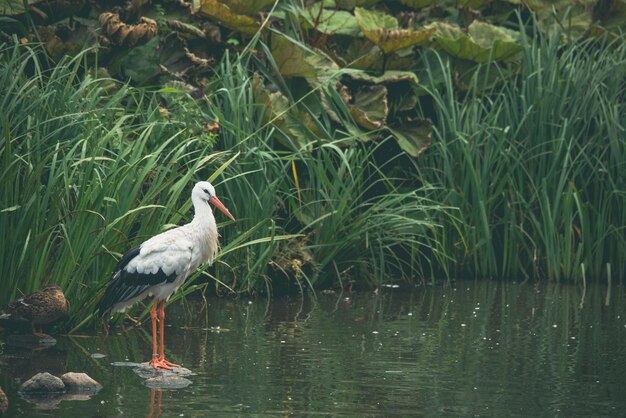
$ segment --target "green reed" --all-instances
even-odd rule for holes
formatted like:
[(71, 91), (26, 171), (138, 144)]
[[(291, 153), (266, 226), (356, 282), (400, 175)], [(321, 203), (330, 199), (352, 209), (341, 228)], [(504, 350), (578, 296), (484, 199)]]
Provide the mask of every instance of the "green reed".
[[(323, 285), (341, 285), (344, 278), (353, 279), (363, 285), (379, 285), (393, 276), (411, 278), (421, 276), (430, 257), (440, 257), (433, 231), (437, 229), (431, 218), (431, 211), (442, 211), (442, 207), (423, 198), (423, 191), (409, 192), (398, 190), (399, 179), (387, 177), (382, 171), (396, 162), (394, 157), (382, 165), (375, 160), (376, 151), (387, 144), (384, 140), (380, 145), (361, 144), (358, 138), (338, 128), (331, 119), (318, 113), (324, 99), (336, 115), (343, 115), (346, 127), (353, 123), (345, 104), (333, 96), (333, 90), (322, 86), (308, 93), (305, 100), (294, 100), (288, 109), (298, 112), (314, 123), (313, 129), (295, 117), (292, 122), (302, 136), (297, 139), (284, 130), (285, 126), (268, 119), (266, 108), (255, 95), (249, 68), (256, 66), (273, 87), (289, 98), (291, 81), (282, 78), (269, 53), (262, 62), (247, 52), (232, 59), (227, 55), (221, 65), (214, 83), (208, 87), (213, 111), (221, 123), (222, 132), (218, 147), (240, 153), (236, 163), (227, 167), (225, 180), (220, 186), (230, 197), (229, 204), (238, 218), (237, 223), (223, 232), (225, 244), (223, 263), (218, 263), (218, 271), (229, 272), (234, 276), (230, 286), (250, 292), (263, 291), (268, 293), (287, 287), (298, 289)], [(276, 238), (235, 250), (233, 258), (227, 246), (246, 230), (256, 230), (248, 239), (268, 235)], [(266, 48), (257, 39), (258, 48)]]
[[(545, 37), (535, 32), (532, 37), (523, 37), (524, 50), (517, 77), (504, 77), (493, 87), (485, 83), (488, 71), (496, 71), (493, 66), (483, 66), (473, 77), (467, 92), (460, 93), (453, 83), (453, 70), (443, 56), (428, 64), (426, 84), (433, 101), (432, 112), (422, 107), (423, 113), (434, 117), (433, 147), (415, 164), (417, 178), (440, 187), (429, 197), (443, 204), (459, 208), (459, 222), (447, 229), (443, 250), (457, 260), (447, 267), (456, 274), (483, 277), (524, 277), (573, 280), (580, 279), (583, 264), (589, 277), (604, 278), (611, 265), (623, 265), (626, 261), (626, 245), (624, 229), (626, 214), (622, 209), (626, 203), (625, 173), (626, 155), (626, 80), (623, 75), (626, 64), (626, 48), (623, 37), (612, 41), (587, 40), (576, 44), (561, 45), (559, 36)], [(445, 74), (443, 86), (436, 84), (436, 74)], [(621, 280), (625, 270), (612, 270)]]
[(391, 165), (396, 161), (392, 159), (383, 164), (377, 163), (374, 156), (377, 149), (388, 145), (383, 141), (378, 146), (358, 145), (348, 148), (341, 148), (331, 143), (322, 145), (300, 162), (303, 167), (300, 174), (306, 181), (299, 193), (290, 193), (288, 201), (294, 224), (302, 225), (299, 232), (309, 237), (308, 247), (313, 252), (318, 270), (316, 280), (321, 285), (342, 284), (344, 278), (359, 285), (376, 286), (402, 279), (418, 280), (433, 269), (428, 265), (440, 257), (438, 243), (433, 238), (438, 226), (433, 220), (434, 216), (445, 212), (444, 208), (423, 197), (427, 192), (424, 188), (413, 191), (401, 191), (397, 185), (398, 180), (383, 174), (387, 164)]
[(212, 102), (211, 112), (220, 122), (222, 130), (218, 146), (223, 149), (238, 153), (237, 163), (229, 166), (224, 172), (224, 181), (219, 186), (220, 190), (229, 197), (227, 203), (238, 222), (224, 230), (222, 256), (216, 266), (216, 272), (229, 278), (229, 286), (238, 291), (272, 293), (270, 269), (281, 241), (293, 238), (290, 234), (286, 234), (280, 221), (275, 215), (279, 200), (279, 191), (284, 183), (283, 163), (274, 150), (271, 127), (263, 123), (263, 107), (258, 104), (254, 97), (248, 62), (251, 54), (245, 53), (235, 59), (226, 54), (216, 76), (207, 91)]

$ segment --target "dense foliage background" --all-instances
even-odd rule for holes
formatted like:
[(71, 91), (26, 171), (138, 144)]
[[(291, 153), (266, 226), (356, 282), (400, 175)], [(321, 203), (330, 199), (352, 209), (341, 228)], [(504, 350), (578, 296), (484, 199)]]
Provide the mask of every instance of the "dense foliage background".
[(188, 195), (195, 180), (210, 179), (238, 222), (218, 218), (223, 248), (215, 266), (198, 273), (179, 296), (201, 288), (224, 292), (271, 293), (309, 288), (380, 287), (404, 280), (411, 284), (466, 277), (547, 280), (623, 280), (626, 275), (625, 211), (626, 195), (626, 40), (622, 34), (626, 5), (623, 1), (371, 1), (153, 1), (104, 2), (78, 1), (5, 1), (0, 3), (0, 133), (0, 233), (0, 303), (38, 289), (44, 282), (61, 284), (72, 303), (69, 327), (86, 323), (117, 258), (126, 248), (191, 217)]

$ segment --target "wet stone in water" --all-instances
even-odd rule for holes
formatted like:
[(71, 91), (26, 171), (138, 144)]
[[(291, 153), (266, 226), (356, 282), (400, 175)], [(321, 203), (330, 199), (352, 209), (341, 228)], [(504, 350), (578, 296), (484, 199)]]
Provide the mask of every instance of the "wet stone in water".
[(0, 417), (4, 414), (6, 414), (8, 407), (8, 398), (0, 386)]
[(65, 385), (68, 391), (75, 393), (86, 393), (92, 394), (96, 393), (103, 387), (100, 384), (85, 373), (68, 372), (61, 376), (61, 379)]
[(193, 382), (183, 377), (175, 375), (163, 376), (158, 376), (149, 378), (144, 381), (145, 385), (151, 388), (160, 389), (180, 389), (184, 388), (188, 386)]
[(19, 390), (19, 392), (27, 394), (48, 394), (61, 393), (65, 392), (65, 385), (61, 379), (46, 372), (42, 373), (39, 373), (34, 376), (22, 384)]
[(145, 379), (155, 377), (159, 377), (184, 376), (195, 375), (192, 371), (186, 368), (182, 367), (172, 368), (171, 370), (163, 369), (155, 369), (149, 362), (145, 362), (138, 365), (134, 370), (136, 374)]

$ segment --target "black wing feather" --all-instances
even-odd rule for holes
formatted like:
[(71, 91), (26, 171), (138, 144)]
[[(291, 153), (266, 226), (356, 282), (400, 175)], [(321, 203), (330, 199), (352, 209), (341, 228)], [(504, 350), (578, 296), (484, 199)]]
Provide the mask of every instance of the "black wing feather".
[(124, 269), (129, 263), (133, 259), (140, 254), (140, 247), (136, 247), (127, 251), (119, 261), (110, 279), (104, 294), (98, 303), (97, 308), (102, 316), (106, 315), (115, 304), (127, 301), (140, 295), (151, 287), (160, 283), (173, 282), (177, 276), (175, 273), (167, 275), (160, 267), (156, 273), (130, 273)]
[(138, 255), (140, 254), (141, 246), (137, 246), (126, 251), (122, 256), (118, 262), (116, 267), (116, 271), (120, 270), (126, 266), (130, 261)]

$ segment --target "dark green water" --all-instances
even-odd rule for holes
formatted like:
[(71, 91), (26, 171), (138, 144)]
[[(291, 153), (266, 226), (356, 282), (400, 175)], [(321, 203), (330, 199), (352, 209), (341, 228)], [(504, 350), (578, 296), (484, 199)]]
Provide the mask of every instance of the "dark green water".
[[(152, 390), (128, 367), (113, 367), (111, 361), (147, 361), (150, 351), (149, 324), (105, 337), (59, 337), (57, 346), (37, 352), (4, 345), (0, 359), (0, 382), (11, 399), (10, 416), (39, 417), (150, 416), (172, 417), (235, 416), (523, 416), (624, 416), (626, 412), (626, 320), (624, 287), (613, 287), (607, 304), (607, 288), (595, 286), (582, 291), (579, 287), (465, 282), (450, 288), (417, 288), (410, 295), (401, 289), (388, 289), (377, 293), (323, 295), (272, 299), (209, 299), (208, 312), (198, 300), (168, 307), (166, 347), (171, 359), (196, 372), (189, 387), (177, 390)], [(40, 370), (59, 375), (67, 371), (86, 372), (105, 386), (98, 394), (87, 400), (63, 400), (55, 405), (40, 405), (22, 400), (17, 393), (19, 384)], [(106, 354), (106, 358), (92, 358), (93, 353)]]

